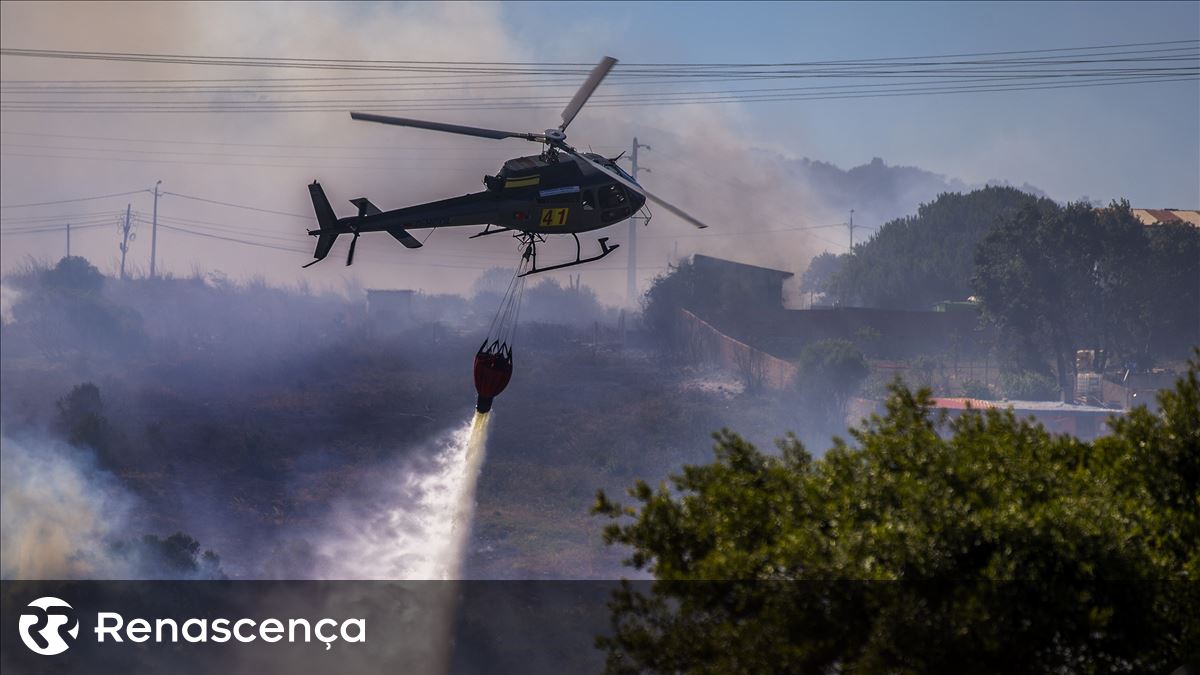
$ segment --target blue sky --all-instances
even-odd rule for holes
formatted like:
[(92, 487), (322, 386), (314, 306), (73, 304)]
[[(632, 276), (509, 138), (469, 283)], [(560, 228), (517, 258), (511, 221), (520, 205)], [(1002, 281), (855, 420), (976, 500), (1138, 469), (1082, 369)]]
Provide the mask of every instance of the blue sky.
[[(974, 183), (996, 178), (1037, 185), (1059, 199), (1128, 197), (1138, 206), (1200, 208), (1200, 85), (1189, 82), (1066, 90), (747, 104), (743, 121), (749, 136), (799, 155), (850, 166), (881, 156), (890, 163), (915, 165)], [(510, 31), (544, 58), (586, 58), (579, 45), (602, 45), (624, 61), (721, 62), (783, 61), (907, 56), (1084, 46), (1200, 38), (1200, 3), (621, 3), (511, 3), (502, 12)]]

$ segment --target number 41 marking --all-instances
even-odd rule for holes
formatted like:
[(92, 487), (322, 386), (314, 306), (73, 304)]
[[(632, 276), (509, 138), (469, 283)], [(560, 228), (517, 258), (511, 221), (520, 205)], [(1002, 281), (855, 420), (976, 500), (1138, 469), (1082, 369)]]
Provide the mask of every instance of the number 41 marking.
[(568, 216), (569, 208), (554, 208), (552, 209), (543, 209), (540, 224), (543, 226), (558, 226), (565, 225)]

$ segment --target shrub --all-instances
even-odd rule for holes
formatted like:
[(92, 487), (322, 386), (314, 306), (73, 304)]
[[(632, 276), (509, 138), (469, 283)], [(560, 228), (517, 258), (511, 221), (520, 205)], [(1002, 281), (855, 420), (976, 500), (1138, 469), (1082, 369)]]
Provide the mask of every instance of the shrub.
[(1006, 398), (1016, 400), (1055, 400), (1058, 396), (1058, 388), (1053, 378), (1047, 375), (1029, 371), (1005, 374), (1002, 379), (1002, 389)]

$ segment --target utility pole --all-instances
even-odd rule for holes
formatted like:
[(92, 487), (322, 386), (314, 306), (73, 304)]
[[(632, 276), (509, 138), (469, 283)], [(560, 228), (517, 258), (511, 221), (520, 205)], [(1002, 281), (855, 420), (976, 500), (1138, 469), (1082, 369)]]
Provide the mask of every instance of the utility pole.
[(158, 199), (160, 195), (159, 190), (159, 186), (162, 181), (158, 180), (154, 187), (154, 202), (152, 220), (152, 231), (151, 254), (149, 277), (153, 279), (156, 274), (156, 245), (157, 223), (157, 207)]
[(853, 238), (854, 224), (853, 219), (854, 209), (851, 209), (848, 227), (849, 229), (849, 240), (850, 244), (849, 248), (852, 253), (853, 247)]
[(122, 231), (122, 241), (119, 247), (121, 251), (120, 279), (124, 280), (126, 277), (125, 269), (126, 257), (129, 247), (131, 224), (131, 204), (127, 204), (127, 210), (124, 221), (121, 227)]
[(71, 257), (70, 248), (70, 224), (69, 221), (66, 225), (66, 257)]
[[(637, 253), (636, 242), (637, 222), (638, 218), (635, 214), (630, 217), (629, 223), (628, 252), (627, 292), (629, 305), (636, 305), (638, 293), (637, 282)], [(633, 137), (632, 147), (630, 155), (631, 167), (631, 175), (636, 183), (639, 170), (638, 157), (638, 148), (652, 149), (649, 145), (639, 143), (637, 137)], [(648, 168), (640, 170), (651, 172)]]

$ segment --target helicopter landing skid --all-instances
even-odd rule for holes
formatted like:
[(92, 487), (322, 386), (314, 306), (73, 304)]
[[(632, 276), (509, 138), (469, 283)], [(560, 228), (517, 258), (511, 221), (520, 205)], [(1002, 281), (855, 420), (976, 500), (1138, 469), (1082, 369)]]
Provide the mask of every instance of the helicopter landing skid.
[(534, 235), (524, 235), (519, 238), (526, 247), (522, 258), (530, 260), (530, 267), (525, 272), (518, 274), (518, 277), (580, 265), (596, 261), (605, 257), (618, 248), (619, 244), (608, 245), (608, 237), (599, 238), (598, 242), (601, 247), (601, 253), (585, 259), (581, 257), (581, 248), (578, 236), (574, 233), (570, 233), (576, 244), (576, 260), (541, 268), (537, 267), (536, 245), (539, 240), (544, 242), (544, 238), (538, 236), (535, 240)]
[(488, 224), (484, 230), (468, 237), (468, 239), (473, 239), (488, 235), (499, 234), (499, 233), (511, 231), (511, 228), (504, 227), (500, 227), (496, 229), (492, 229), (492, 225)]

